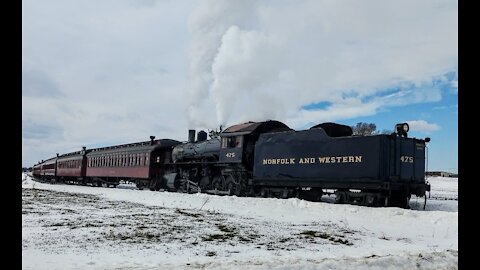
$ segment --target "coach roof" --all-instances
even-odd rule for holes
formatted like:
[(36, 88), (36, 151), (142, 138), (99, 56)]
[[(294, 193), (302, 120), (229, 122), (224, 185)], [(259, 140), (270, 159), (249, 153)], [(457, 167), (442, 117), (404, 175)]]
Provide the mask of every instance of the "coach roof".
[(96, 155), (100, 155), (108, 153), (125, 152), (137, 152), (152, 151), (156, 149), (166, 148), (174, 146), (180, 143), (179, 141), (168, 139), (158, 139), (160, 140), (147, 141), (127, 144), (112, 146), (92, 149), (86, 150), (89, 151), (88, 156)]

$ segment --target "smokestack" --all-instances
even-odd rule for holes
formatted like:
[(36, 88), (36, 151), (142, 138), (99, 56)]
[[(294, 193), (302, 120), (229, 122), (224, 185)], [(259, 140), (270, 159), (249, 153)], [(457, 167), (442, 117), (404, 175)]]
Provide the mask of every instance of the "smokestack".
[(82, 146), (83, 151), (87, 150), (86, 149), (86, 147), (84, 146)]
[(152, 145), (153, 145), (155, 137), (156, 136), (150, 136), (151, 144)]
[(190, 129), (188, 132), (189, 132), (188, 135), (188, 142), (190, 143), (194, 143), (195, 141), (195, 130)]
[(56, 153), (57, 158), (59, 155), (59, 153)]

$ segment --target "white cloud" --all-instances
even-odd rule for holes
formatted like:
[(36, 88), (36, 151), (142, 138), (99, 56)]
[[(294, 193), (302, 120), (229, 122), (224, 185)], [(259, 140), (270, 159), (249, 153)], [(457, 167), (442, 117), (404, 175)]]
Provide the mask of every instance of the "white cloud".
[(428, 123), (427, 121), (423, 120), (412, 120), (410, 121), (406, 121), (408, 124), (410, 128), (410, 131), (416, 131), (426, 133), (430, 133), (436, 131), (440, 129), (440, 126), (434, 123)]
[[(196, 29), (191, 29), (193, 36), (206, 35), (209, 41), (201, 40), (203, 51), (192, 52), (192, 63), (195, 67), (201, 58), (201, 72), (191, 72), (192, 81), (202, 80), (203, 84), (199, 84), (191, 89), (216, 108), (217, 121), (221, 123), (235, 123), (247, 117), (261, 119), (276, 118), (283, 121), (298, 122), (318, 121), (317, 116), (324, 112), (308, 113), (299, 109), (304, 105), (317, 102), (329, 102), (335, 105), (330, 108), (333, 117), (344, 115), (342, 119), (354, 116), (375, 114), (377, 108), (423, 102), (441, 101), (441, 91), (434, 84), (435, 79), (441, 78), (446, 73), (456, 70), (458, 54), (457, 38), (457, 3), (448, 1), (438, 2), (403, 1), (399, 2), (381, 1), (362, 2), (348, 1), (333, 2), (312, 0), (299, 2), (283, 1), (273, 3), (212, 1), (220, 4), (222, 11), (233, 10), (249, 11), (248, 16), (230, 16), (231, 12), (212, 12), (208, 7), (212, 5), (211, 1), (202, 2), (196, 10), (196, 16), (210, 20), (195, 20)], [(386, 88), (399, 87), (398, 96), (394, 99), (376, 97)], [(353, 93), (357, 100), (348, 111), (358, 111), (358, 115), (343, 112), (346, 104), (345, 97)], [(222, 27), (212, 27), (212, 22), (218, 23)], [(412, 86), (419, 90), (412, 91)], [(209, 52), (206, 58), (204, 51)]]

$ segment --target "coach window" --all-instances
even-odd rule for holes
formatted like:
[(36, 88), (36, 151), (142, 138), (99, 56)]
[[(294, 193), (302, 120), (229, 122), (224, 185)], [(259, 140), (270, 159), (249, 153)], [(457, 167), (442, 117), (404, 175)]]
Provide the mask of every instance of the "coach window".
[(148, 162), (149, 156), (147, 152), (145, 159), (145, 162), (147, 166), (149, 165)]

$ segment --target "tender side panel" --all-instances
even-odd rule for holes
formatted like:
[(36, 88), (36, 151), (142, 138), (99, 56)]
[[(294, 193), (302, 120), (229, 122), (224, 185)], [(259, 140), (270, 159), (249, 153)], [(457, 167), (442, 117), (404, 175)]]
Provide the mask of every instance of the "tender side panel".
[(383, 180), (383, 171), (379, 171), (383, 153), (381, 151), (382, 136), (348, 137), (331, 138), (327, 136), (323, 130), (319, 129), (298, 132), (287, 132), (261, 135), (255, 147), (254, 182), (286, 184), (304, 180), (312, 180), (316, 182), (337, 182), (341, 181), (350, 182), (359, 181), (372, 182), (379, 182)]

